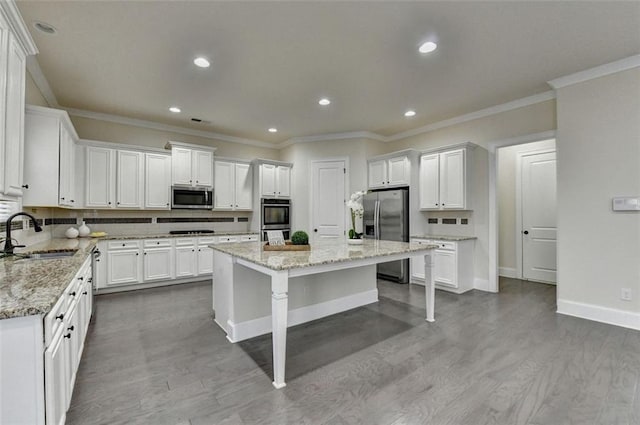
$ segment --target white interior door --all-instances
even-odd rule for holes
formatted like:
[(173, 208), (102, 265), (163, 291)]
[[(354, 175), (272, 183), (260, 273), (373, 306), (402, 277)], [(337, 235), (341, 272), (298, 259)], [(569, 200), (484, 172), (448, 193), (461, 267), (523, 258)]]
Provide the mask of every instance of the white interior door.
[(337, 161), (312, 161), (312, 214), (313, 238), (318, 239), (343, 237), (345, 233), (345, 183), (346, 167), (344, 159)]
[(556, 152), (546, 152), (548, 153), (528, 154), (523, 156), (521, 164), (522, 233), (522, 251), (523, 279), (542, 281), (552, 283), (556, 283), (556, 235), (557, 231), (556, 218)]

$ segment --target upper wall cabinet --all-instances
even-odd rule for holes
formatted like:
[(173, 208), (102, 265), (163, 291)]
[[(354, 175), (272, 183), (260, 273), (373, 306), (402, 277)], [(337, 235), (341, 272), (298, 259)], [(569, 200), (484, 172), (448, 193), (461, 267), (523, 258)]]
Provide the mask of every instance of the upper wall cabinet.
[(387, 158), (380, 158), (368, 160), (368, 185), (370, 189), (375, 189), (400, 186), (406, 186), (410, 184), (410, 180), (411, 170), (410, 161), (407, 155), (400, 155)]
[(215, 166), (214, 209), (235, 210), (245, 210), (250, 211), (252, 208), (253, 184), (253, 176), (251, 164), (237, 161), (223, 160), (215, 160)]
[(76, 179), (77, 169), (77, 135), (66, 112), (61, 110), (27, 105), (25, 120), (24, 164), (23, 205), (37, 207), (81, 207), (82, 203), (79, 198), (80, 192), (76, 186), (81, 179)]
[(172, 150), (172, 185), (213, 187), (213, 158), (215, 148), (209, 148), (175, 142), (169, 142), (165, 147)]
[(470, 147), (465, 144), (465, 147), (443, 151), (423, 154), (420, 160), (420, 210), (471, 210), (471, 203), (469, 191), (470, 162), (468, 158)]
[(10, 199), (14, 200), (23, 196), (24, 130), (26, 56), (36, 54), (37, 50), (26, 30), (24, 24), (13, 2), (0, 2), (0, 199)]
[(171, 200), (170, 194), (171, 180), (171, 167), (172, 159), (170, 155), (157, 153), (145, 153), (145, 203), (144, 207), (147, 209), (169, 209)]
[(288, 163), (264, 162), (259, 161), (259, 178), (260, 196), (263, 198), (288, 198), (291, 196), (290, 191), (291, 184), (290, 183), (292, 164)]

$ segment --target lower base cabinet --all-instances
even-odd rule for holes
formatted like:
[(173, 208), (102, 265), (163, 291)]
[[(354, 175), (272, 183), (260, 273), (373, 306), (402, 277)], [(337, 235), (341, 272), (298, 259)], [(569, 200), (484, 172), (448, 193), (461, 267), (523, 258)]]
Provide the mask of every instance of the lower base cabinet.
[(209, 245), (219, 243), (248, 242), (259, 241), (257, 234), (245, 234), (241, 235), (171, 238), (164, 239), (159, 238), (140, 240), (113, 240), (100, 242), (98, 248), (103, 253), (97, 261), (97, 287), (99, 291), (111, 291), (143, 288), (147, 286), (187, 282), (206, 276), (210, 276), (213, 271), (213, 258), (212, 251)]
[(0, 424), (61, 425), (65, 423), (67, 411), (69, 407), (76, 377), (92, 312), (92, 291), (91, 259), (89, 256), (46, 316), (34, 315), (0, 320), (0, 411)]
[[(433, 252), (434, 265), (433, 270), (436, 288), (456, 293), (463, 293), (473, 289), (473, 276), (474, 272), (473, 251), (474, 240), (451, 241), (424, 239), (412, 238), (410, 242), (424, 245), (434, 244), (439, 246)], [(424, 284), (424, 258), (411, 259), (411, 283)]]

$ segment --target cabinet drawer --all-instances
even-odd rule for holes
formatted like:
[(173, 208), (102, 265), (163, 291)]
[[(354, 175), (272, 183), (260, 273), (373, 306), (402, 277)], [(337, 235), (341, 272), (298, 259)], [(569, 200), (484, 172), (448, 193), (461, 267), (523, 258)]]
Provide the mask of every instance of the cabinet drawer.
[(171, 247), (173, 242), (169, 239), (150, 239), (148, 240), (144, 240), (144, 246), (145, 248), (158, 247)]
[(213, 244), (216, 242), (216, 238), (214, 237), (206, 237), (202, 238), (198, 238), (198, 245), (206, 245)]
[(196, 239), (194, 238), (177, 238), (176, 241), (176, 246), (186, 246), (193, 245), (196, 243)]
[(220, 236), (218, 239), (218, 243), (229, 243), (238, 242), (238, 237), (236, 236)]
[(240, 241), (243, 242), (251, 242), (258, 241), (258, 235), (243, 235), (241, 236), (240, 237)]
[(456, 242), (440, 241), (434, 241), (434, 243), (438, 245), (437, 249), (442, 250), (456, 251)]
[(428, 240), (422, 239), (411, 239), (411, 241), (409, 242), (419, 245), (428, 245), (433, 244), (433, 242)]
[(45, 316), (44, 321), (45, 347), (47, 347), (51, 344), (53, 337), (62, 326), (67, 306), (67, 298), (63, 294), (58, 300), (49, 313)]
[(108, 244), (108, 249), (110, 250), (121, 249), (125, 249), (140, 248), (140, 241), (136, 240), (123, 240), (119, 241), (110, 241)]

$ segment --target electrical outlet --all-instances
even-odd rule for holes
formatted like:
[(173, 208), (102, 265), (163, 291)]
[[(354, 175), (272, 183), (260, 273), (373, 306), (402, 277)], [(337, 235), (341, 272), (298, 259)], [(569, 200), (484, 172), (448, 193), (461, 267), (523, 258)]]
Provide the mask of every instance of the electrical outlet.
[(632, 299), (632, 293), (630, 288), (622, 288), (620, 298), (623, 300), (627, 301), (631, 301)]

